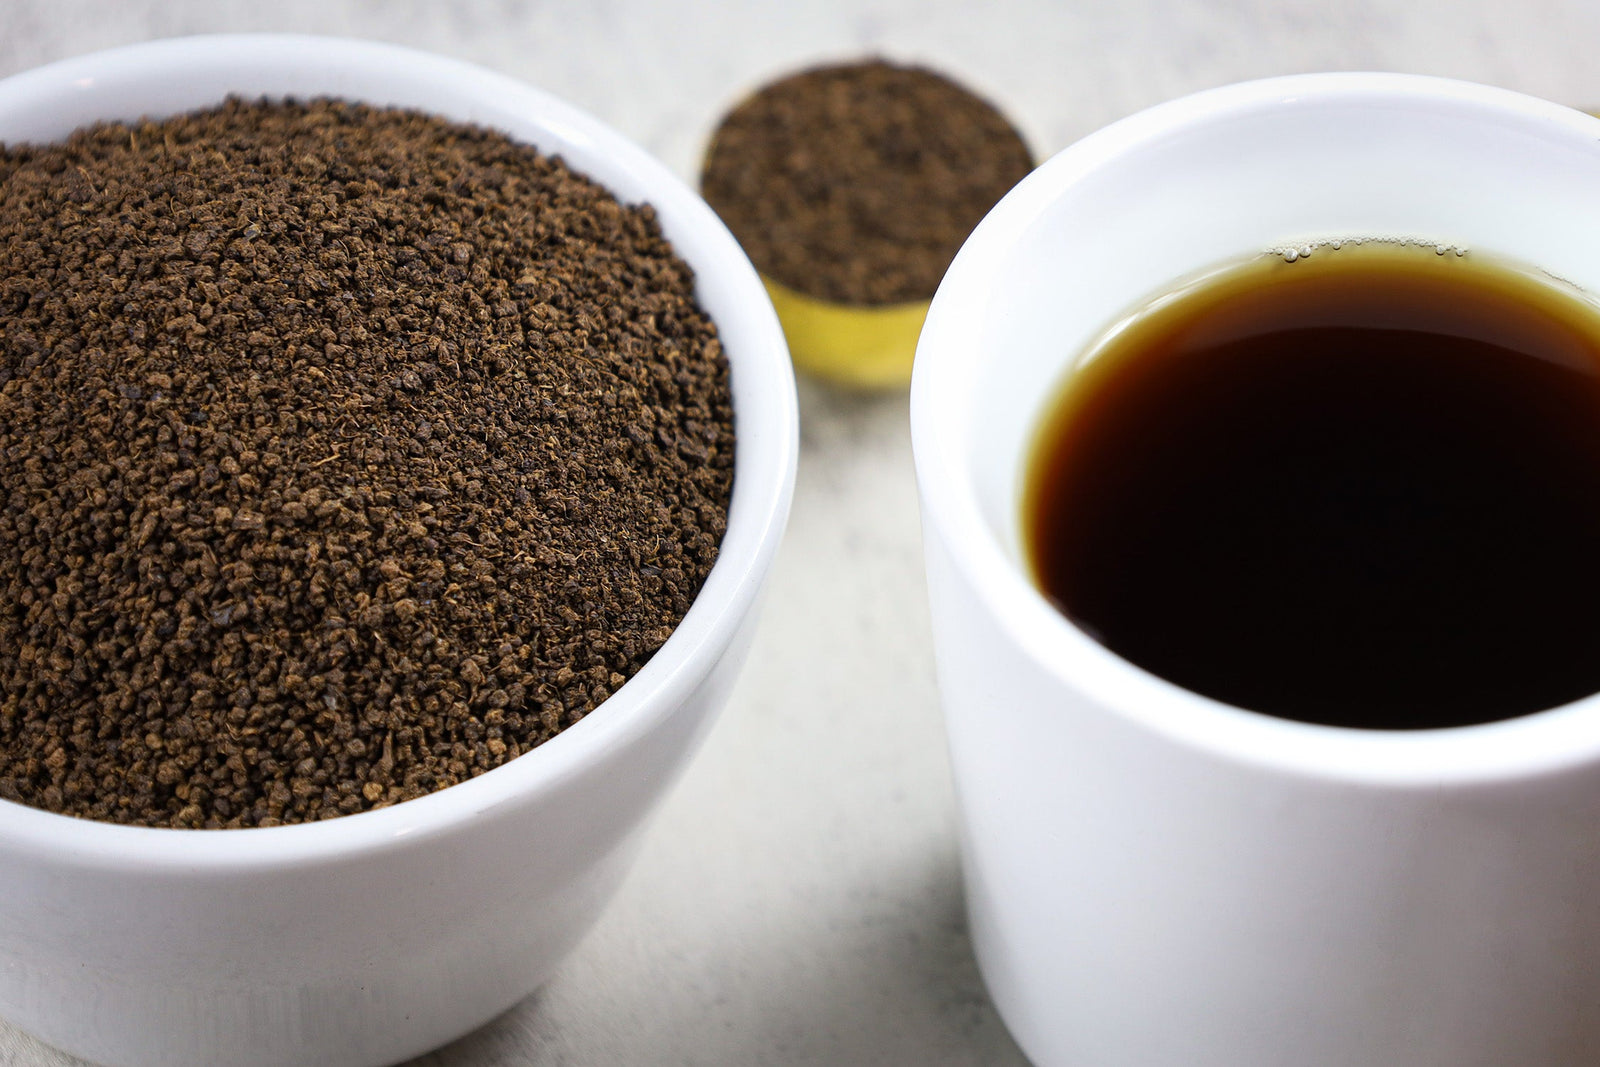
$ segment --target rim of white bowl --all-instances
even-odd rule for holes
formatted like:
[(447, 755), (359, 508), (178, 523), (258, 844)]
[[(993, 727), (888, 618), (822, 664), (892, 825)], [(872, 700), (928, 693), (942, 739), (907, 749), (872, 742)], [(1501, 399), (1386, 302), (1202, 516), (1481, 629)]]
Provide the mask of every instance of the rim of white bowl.
[(1327, 781), (1421, 789), (1447, 784), (1496, 783), (1600, 764), (1600, 694), (1514, 719), (1461, 727), (1393, 732), (1300, 723), (1242, 709), (1186, 691), (1114, 655), (1054, 609), (1011, 560), (980, 511), (968, 459), (975, 420), (970, 405), (982, 367), (982, 330), (993, 284), (1008, 256), (1039, 216), (1072, 185), (1151, 143), (1180, 133), (1197, 137), (1207, 126), (1267, 111), (1332, 105), (1470, 111), (1591, 151), (1600, 151), (1600, 120), (1551, 102), (1502, 89), (1435, 77), (1377, 72), (1290, 75), (1241, 83), (1188, 95), (1132, 115), (1084, 138), (1044, 163), (1001, 201), (973, 232), (948, 271), (932, 303), (916, 355), (911, 393), (912, 437), (924, 522), (944, 536), (954, 565), (1013, 642), (1057, 678), (1139, 726), (1223, 759)]
[[(501, 130), (566, 160), (629, 202), (650, 201), (676, 251), (695, 268), (699, 285), (713, 271), (726, 293), (714, 318), (730, 356), (738, 432), (733, 500), (718, 560), (684, 619), (654, 657), (597, 710), (513, 761), (457, 785), (382, 809), (303, 824), (214, 831), (130, 826), (71, 817), (0, 799), (0, 846), (87, 864), (212, 871), (294, 866), (369, 853), (447, 832), (506, 804), (553, 791), (613, 751), (628, 745), (669, 715), (716, 664), (754, 604), (787, 522), (798, 454), (798, 413), (794, 379), (780, 327), (753, 266), (717, 215), (663, 164), (596, 118), (524, 82), (465, 62), (389, 44), (341, 38), (278, 34), (227, 34), (158, 40), (65, 59), (0, 81), (0, 141), (53, 141), (89, 121), (169, 115), (219, 102), (230, 91), (247, 96), (330, 96), (415, 108)], [(111, 93), (129, 102), (112, 113), (94, 105)]]

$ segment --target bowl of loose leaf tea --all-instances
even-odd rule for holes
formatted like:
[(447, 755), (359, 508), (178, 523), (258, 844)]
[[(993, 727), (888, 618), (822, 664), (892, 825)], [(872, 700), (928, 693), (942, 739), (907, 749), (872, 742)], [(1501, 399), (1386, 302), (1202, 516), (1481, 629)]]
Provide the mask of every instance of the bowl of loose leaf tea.
[(439, 57), (361, 41), (240, 35), (157, 42), (66, 61), (0, 82), (0, 941), (0, 1016), (64, 1049), (104, 1064), (390, 1064), (477, 1027), (537, 987), (596, 917), (628, 866), (647, 815), (701, 740), (738, 670), (792, 494), (798, 418), (782, 334), (755, 270), (714, 214), (656, 161), (593, 119), (519, 82)]

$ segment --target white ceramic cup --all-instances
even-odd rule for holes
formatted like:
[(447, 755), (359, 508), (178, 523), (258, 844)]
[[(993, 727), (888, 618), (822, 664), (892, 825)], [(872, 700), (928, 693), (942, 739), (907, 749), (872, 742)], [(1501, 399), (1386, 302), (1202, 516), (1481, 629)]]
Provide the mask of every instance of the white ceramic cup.
[(1110, 653), (1052, 609), (1025, 577), (1018, 518), (1023, 457), (1038, 416), (1092, 338), (1116, 318), (1194, 272), (1252, 253), (1356, 236), (1410, 238), (1504, 254), (1600, 293), (1600, 121), (1553, 104), (1486, 87), (1408, 76), (1336, 73), (1269, 80), (1205, 92), (1139, 114), (1094, 134), (1047, 162), (1000, 203), (965, 245), (936, 296), (919, 344), (911, 402), (939, 677), (959, 798), (969, 913), (979, 962), (995, 1002), (1023, 1048), (1038, 1064), (1084, 1067), (1576, 1067), (1600, 1062), (1600, 696), (1506, 722), (1420, 732), (1373, 732), (1291, 722), (1226, 706), (1171, 685)]
[(99, 1063), (153, 1067), (387, 1064), (419, 1054), (485, 1022), (533, 990), (585, 933), (627, 870), (647, 818), (696, 748), (733, 683), (751, 635), (757, 600), (788, 515), (798, 446), (793, 377), (775, 314), (749, 261), (709, 207), (650, 156), (592, 118), (515, 80), (448, 59), (373, 43), (282, 36), (190, 37), (72, 59), (0, 82), (0, 141), (53, 140), (92, 120), (161, 116), (219, 102), (227, 95), (325, 95), (411, 107), (500, 129), (566, 161), (630, 202), (651, 202), (674, 248), (696, 270), (697, 297), (715, 321), (728, 356), (738, 434), (733, 501), (718, 561), (684, 620), (654, 657), (595, 712), (529, 753), (463, 784), (389, 808), (312, 824), (232, 831), (144, 829), (78, 820), (0, 801), (0, 1015), (51, 1043)]

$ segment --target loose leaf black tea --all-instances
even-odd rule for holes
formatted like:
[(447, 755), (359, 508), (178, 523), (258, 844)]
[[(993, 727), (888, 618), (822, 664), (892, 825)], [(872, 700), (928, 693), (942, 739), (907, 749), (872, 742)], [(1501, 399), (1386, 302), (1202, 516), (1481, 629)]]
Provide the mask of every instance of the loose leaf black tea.
[(791, 289), (822, 299), (863, 306), (929, 300), (961, 244), (991, 207), (1032, 168), (1030, 152), (1013, 126), (991, 105), (935, 71), (876, 60), (816, 68), (786, 77), (757, 91), (723, 119), (708, 150), (701, 181), (704, 194), (762, 272)]
[(643, 665), (683, 617), (718, 554), (733, 477), (734, 442), (727, 367), (712, 323), (694, 302), (692, 271), (671, 251), (649, 206), (628, 207), (560, 162), (494, 133), (408, 112), (333, 102), (232, 103), (168, 121), (90, 127), (58, 145), (0, 148), (0, 798), (75, 815), (159, 827), (251, 827), (328, 818), (413, 798), (501, 765), (586, 715)]
[(1024, 539), (1038, 583), (1064, 612), (1115, 653), (1183, 687), (1244, 708), (1309, 722), (1378, 729), (1449, 727), (1524, 715), (1600, 691), (1600, 308), (1565, 285), (1490, 257), (1391, 243), (1348, 243), (1303, 257), (1268, 257), (1218, 272), (1134, 315), (1095, 349), (1041, 429), (1026, 482)]

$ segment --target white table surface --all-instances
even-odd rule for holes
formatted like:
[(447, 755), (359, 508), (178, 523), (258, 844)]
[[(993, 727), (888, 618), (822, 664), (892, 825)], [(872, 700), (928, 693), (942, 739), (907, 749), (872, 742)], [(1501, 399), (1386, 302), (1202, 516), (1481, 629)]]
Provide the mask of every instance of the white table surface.
[[(933, 675), (905, 395), (850, 395), (802, 381), (802, 453), (793, 513), (748, 667), (716, 730), (653, 824), (641, 861), (598, 926), (544, 989), (477, 1033), (418, 1061), (412, 1067), (518, 1067), (530, 1064), (1023, 1064), (985, 994), (965, 934), (951, 792)], [(991, 98), (1013, 117), (1042, 158), (1120, 116), (1188, 91), (1253, 77), (1325, 69), (1390, 69), (1481, 80), (1580, 106), (1600, 106), (1600, 4), (1590, 0), (992, 0), (986, 5), (908, 0), (791, 0), (787, 3), (623, 0), (436, 0), (0, 0), (0, 76), (101, 47), (198, 32), (276, 30), (370, 37), (451, 54), (530, 81), (600, 116), (692, 181), (698, 154), (720, 113), (743, 93), (776, 75), (814, 62), (873, 54), (934, 64)], [(58, 1067), (76, 1062), (0, 1022), (0, 1067)]]

